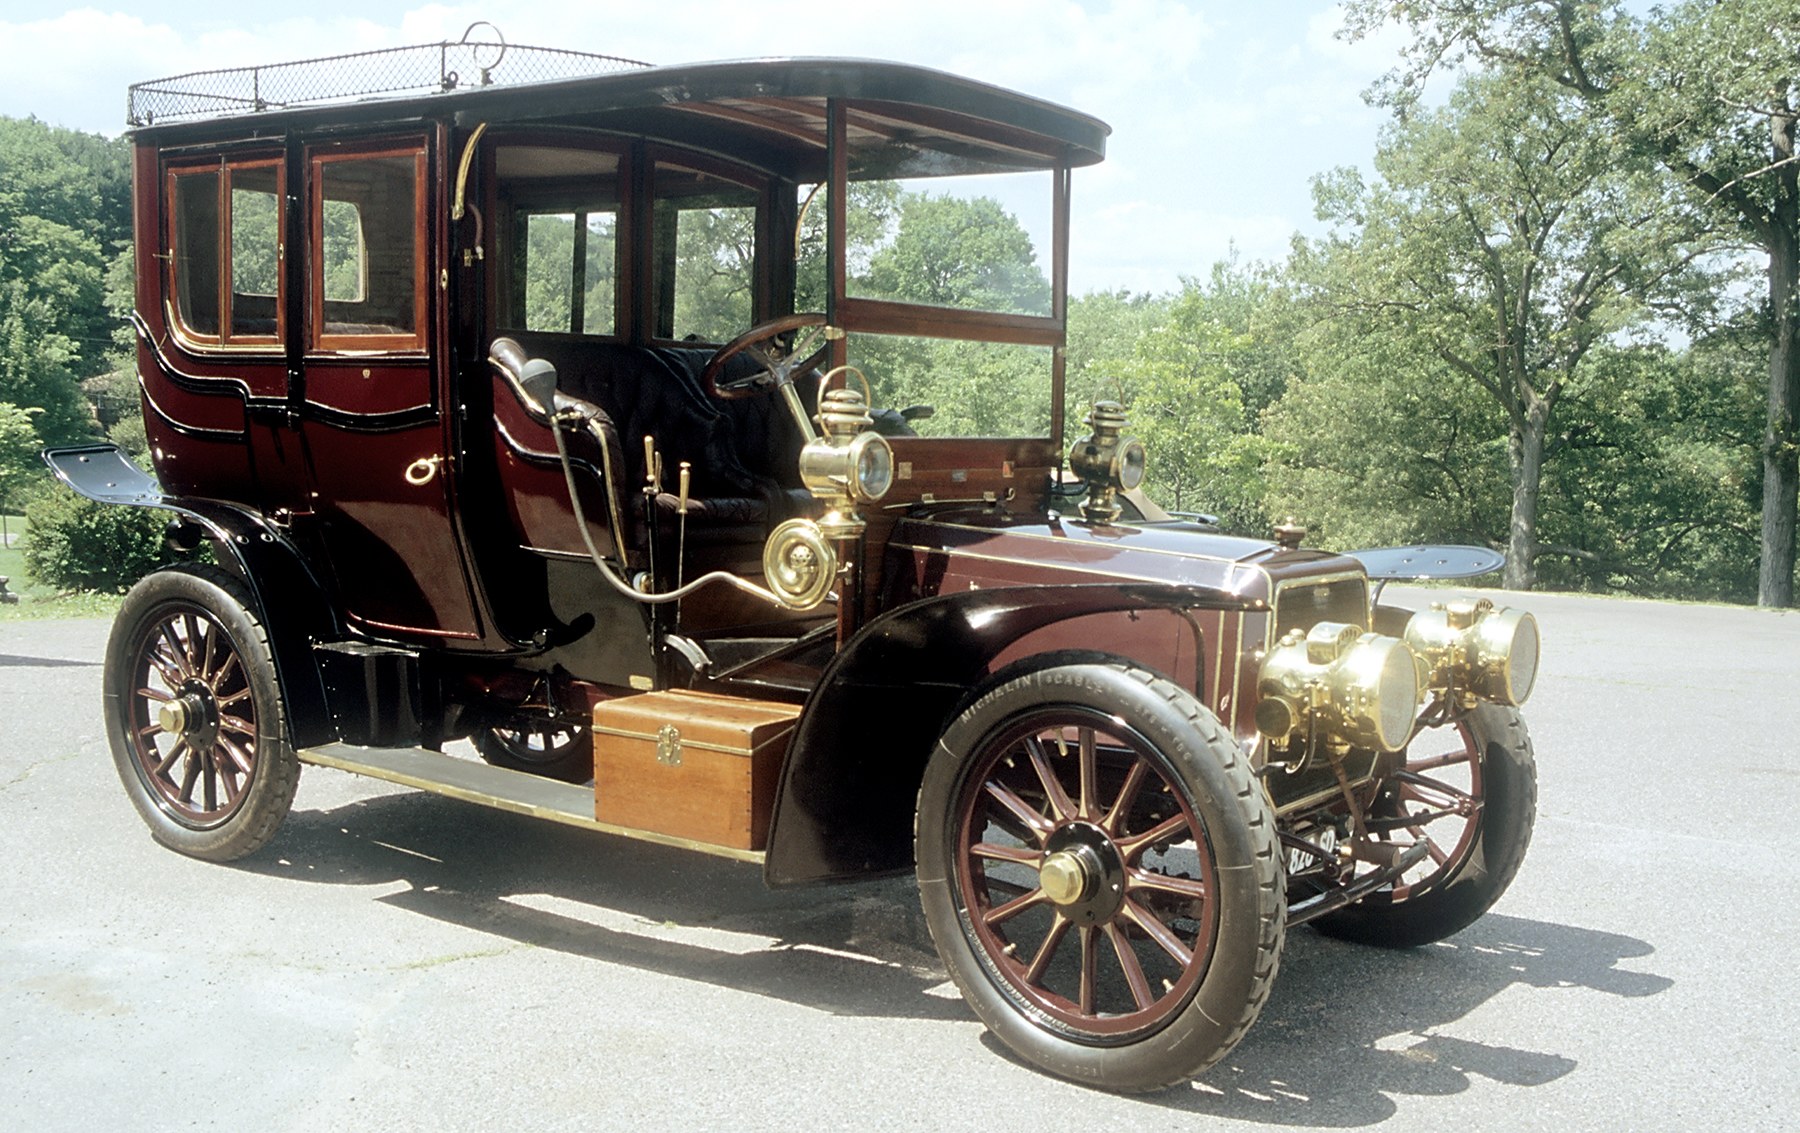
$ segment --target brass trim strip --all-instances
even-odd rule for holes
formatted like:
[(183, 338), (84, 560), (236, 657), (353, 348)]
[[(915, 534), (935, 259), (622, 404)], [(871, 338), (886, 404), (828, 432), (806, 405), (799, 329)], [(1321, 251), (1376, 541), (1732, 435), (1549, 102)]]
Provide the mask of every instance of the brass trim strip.
[[(549, 803), (485, 791), (469, 785), (451, 783), (402, 766), (410, 762), (424, 769), (437, 759), (465, 770), (466, 777), (490, 780), (497, 786), (521, 779), (520, 794), (531, 793), (548, 798), (583, 799), (590, 808), (595, 795), (592, 790), (417, 749), (364, 749), (338, 743), (300, 750), (297, 754), (302, 763), (328, 767), (498, 809), (593, 831), (759, 865), (765, 861), (765, 852), (739, 849), (602, 822), (583, 813)], [(389, 766), (371, 761), (374, 757), (388, 757)]]
[[(791, 725), (754, 746), (736, 747), (693, 740), (682, 734), (680, 741), (682, 748), (706, 751), (745, 758), (750, 758), (778, 743), (788, 741), (794, 729)], [(603, 727), (596, 724), (591, 727), (593, 734), (654, 744), (660, 738), (657, 732), (646, 733), (635, 732), (613, 727)]]
[[(997, 529), (931, 518), (920, 521), (940, 527), (979, 532), (987, 535), (1053, 542), (1067, 546), (1086, 546), (1105, 547), (1101, 544), (1071, 539), (1066, 536), (1048, 535), (1013, 529)], [(1258, 572), (1272, 582), (1272, 577), (1264, 567), (1238, 559), (1204, 553), (1127, 544), (1120, 544), (1122, 548), (1132, 552), (1211, 562), (1230, 564), (1235, 568)], [(1141, 531), (1146, 529), (1132, 524), (1122, 523), (1113, 526)]]
[[(930, 547), (890, 542), (889, 547), (929, 554), (947, 555), (975, 560), (1036, 568), (1042, 570), (1094, 575), (1114, 580), (1155, 583), (1176, 587), (1195, 587), (1207, 590), (1218, 589), (1207, 584), (1181, 581), (1162, 576), (1131, 574), (1109, 567), (1090, 567), (1069, 563), (1019, 559), (956, 548)], [(1253, 609), (1261, 609), (1264, 605), (1260, 599), (1247, 599)]]

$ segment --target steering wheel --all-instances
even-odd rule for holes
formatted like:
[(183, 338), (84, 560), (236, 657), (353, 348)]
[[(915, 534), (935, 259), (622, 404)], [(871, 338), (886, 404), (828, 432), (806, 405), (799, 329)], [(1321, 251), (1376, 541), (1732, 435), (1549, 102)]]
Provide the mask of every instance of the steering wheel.
[[(739, 399), (765, 394), (791, 384), (795, 375), (807, 373), (824, 361), (832, 337), (824, 313), (802, 312), (771, 319), (753, 327), (718, 349), (708, 361), (700, 377), (710, 395), (725, 399)], [(741, 353), (747, 353), (763, 368), (758, 372), (726, 381), (719, 380), (727, 361)], [(795, 338), (783, 347), (780, 338), (795, 333)]]

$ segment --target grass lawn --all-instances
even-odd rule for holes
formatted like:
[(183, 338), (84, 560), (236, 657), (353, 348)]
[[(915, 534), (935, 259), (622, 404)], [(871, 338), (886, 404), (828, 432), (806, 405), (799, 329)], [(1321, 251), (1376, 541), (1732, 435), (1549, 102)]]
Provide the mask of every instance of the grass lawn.
[(78, 617), (110, 617), (116, 612), (122, 596), (114, 594), (62, 593), (29, 579), (24, 566), (23, 555), (17, 544), (19, 537), (28, 527), (23, 517), (10, 515), (5, 517), (4, 527), (8, 545), (0, 546), (0, 576), (9, 577), (7, 589), (21, 598), (18, 603), (0, 603), (0, 621), (28, 619)]

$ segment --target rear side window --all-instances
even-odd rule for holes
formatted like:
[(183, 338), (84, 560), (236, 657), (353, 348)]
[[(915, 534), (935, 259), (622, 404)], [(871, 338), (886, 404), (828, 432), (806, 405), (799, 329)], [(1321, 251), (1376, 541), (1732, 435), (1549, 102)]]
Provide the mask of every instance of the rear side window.
[(757, 233), (760, 193), (755, 189), (701, 170), (669, 162), (658, 162), (654, 175), (652, 287), (653, 291), (653, 333), (656, 338), (720, 343), (728, 341), (752, 325), (756, 282)]
[(415, 350), (424, 348), (426, 283), (424, 227), (425, 157), (423, 146), (374, 151), (315, 154), (310, 159), (311, 202), (309, 211), (311, 347), (323, 350)]
[(283, 328), (282, 166), (277, 159), (264, 159), (171, 168), (168, 172), (168, 299), (183, 335), (200, 344), (226, 346), (265, 346), (280, 343)]

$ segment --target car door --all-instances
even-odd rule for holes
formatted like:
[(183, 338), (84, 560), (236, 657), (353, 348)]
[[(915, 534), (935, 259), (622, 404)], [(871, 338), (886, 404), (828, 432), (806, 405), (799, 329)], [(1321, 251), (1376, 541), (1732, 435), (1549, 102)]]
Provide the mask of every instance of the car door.
[(435, 217), (432, 138), (414, 136), (313, 144), (306, 147), (307, 312), (301, 426), (313, 493), (313, 514), (347, 616), (366, 629), (443, 638), (478, 638), (482, 631), (455, 526), (442, 366), (443, 340), (431, 218)]

